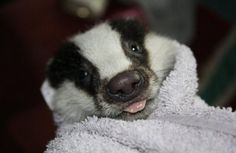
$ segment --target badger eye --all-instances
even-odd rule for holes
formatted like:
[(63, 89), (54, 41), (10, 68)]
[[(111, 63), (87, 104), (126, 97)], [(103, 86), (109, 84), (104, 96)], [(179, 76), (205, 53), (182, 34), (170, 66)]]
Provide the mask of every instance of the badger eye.
[(137, 53), (141, 53), (142, 52), (141, 49), (138, 44), (134, 42), (130, 42), (129, 45), (130, 50), (133, 52)]
[(82, 81), (89, 77), (89, 72), (88, 72), (85, 70), (80, 70), (79, 73), (78, 77), (80, 78), (78, 79)]

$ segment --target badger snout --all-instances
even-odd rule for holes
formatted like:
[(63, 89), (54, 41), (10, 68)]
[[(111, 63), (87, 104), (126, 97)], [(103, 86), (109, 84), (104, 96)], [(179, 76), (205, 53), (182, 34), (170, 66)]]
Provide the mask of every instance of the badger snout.
[(126, 71), (118, 74), (110, 80), (110, 81), (107, 86), (107, 93), (109, 97), (115, 101), (122, 102), (126, 102), (131, 100), (138, 96), (144, 89), (144, 78), (140, 72), (134, 70), (132, 71)]

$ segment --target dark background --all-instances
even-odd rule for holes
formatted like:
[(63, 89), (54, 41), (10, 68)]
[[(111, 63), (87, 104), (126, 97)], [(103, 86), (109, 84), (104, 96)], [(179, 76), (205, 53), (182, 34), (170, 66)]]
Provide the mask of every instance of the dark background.
[[(0, 2), (0, 69), (1, 73), (0, 78), (1, 82), (0, 89), (0, 152), (7, 153), (38, 153), (43, 152), (48, 141), (54, 137), (55, 127), (53, 123), (51, 113), (44, 101), (40, 93), (40, 86), (44, 79), (44, 71), (47, 60), (51, 57), (66, 38), (74, 33), (91, 27), (95, 22), (82, 20), (64, 13), (59, 6), (58, 1), (54, 0), (5, 0)], [(194, 39), (188, 45), (192, 48), (199, 64), (198, 69), (200, 77), (200, 94), (209, 104), (236, 107), (235, 85), (236, 53), (236, 25), (235, 27), (236, 16), (235, 1), (231, 0), (226, 1), (220, 0), (214, 0), (202, 1), (196, 3)], [(145, 18), (142, 12), (135, 6), (124, 7), (117, 4), (110, 5), (103, 19), (126, 14), (134, 11), (136, 15)]]

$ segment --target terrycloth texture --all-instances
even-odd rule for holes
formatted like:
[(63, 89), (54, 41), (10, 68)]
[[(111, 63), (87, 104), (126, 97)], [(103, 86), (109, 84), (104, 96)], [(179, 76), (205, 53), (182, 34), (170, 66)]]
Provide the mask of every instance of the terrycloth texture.
[(236, 113), (229, 109), (221, 109), (208, 106), (196, 95), (197, 87), (196, 63), (191, 51), (186, 47), (182, 45), (179, 45), (177, 50), (176, 61), (174, 68), (170, 73), (166, 80), (162, 84), (158, 98), (158, 104), (156, 109), (147, 120), (139, 120), (131, 122), (106, 118), (91, 117), (81, 123), (77, 123), (70, 125), (62, 125), (57, 132), (57, 137), (49, 143), (46, 153), (88, 153), (92, 152), (103, 153), (185, 153), (236, 153)]

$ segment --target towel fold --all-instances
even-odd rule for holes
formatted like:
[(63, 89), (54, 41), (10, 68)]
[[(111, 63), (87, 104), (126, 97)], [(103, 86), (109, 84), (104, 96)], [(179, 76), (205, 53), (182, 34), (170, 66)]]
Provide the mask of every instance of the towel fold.
[(217, 108), (209, 106), (197, 95), (198, 81), (196, 70), (196, 62), (190, 49), (183, 45), (178, 45), (176, 52), (176, 61), (173, 69), (161, 86), (157, 100), (156, 110), (145, 120), (138, 120), (130, 122), (107, 118), (90, 117), (83, 122), (63, 125), (58, 129), (56, 138), (50, 142), (45, 153), (88, 153), (92, 152), (101, 153), (172, 153), (220, 153), (236, 153), (236, 112), (232, 112), (231, 108)]

